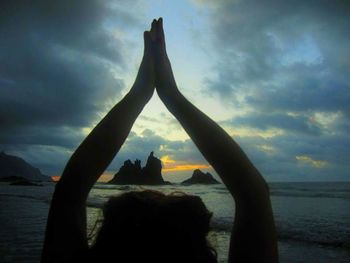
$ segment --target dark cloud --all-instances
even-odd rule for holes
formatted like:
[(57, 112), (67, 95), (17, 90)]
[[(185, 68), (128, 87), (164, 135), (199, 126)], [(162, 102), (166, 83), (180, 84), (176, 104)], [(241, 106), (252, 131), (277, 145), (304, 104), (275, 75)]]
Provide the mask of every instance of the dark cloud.
[(284, 83), (265, 85), (264, 84), (251, 95), (245, 96), (245, 102), (253, 107), (269, 111), (278, 109), (288, 111), (327, 111), (332, 112), (337, 111), (341, 111), (347, 114), (350, 113), (350, 107), (348, 101), (350, 98), (350, 90), (349, 83), (345, 83), (344, 79), (336, 75), (332, 75), (325, 67), (320, 65), (310, 66), (299, 63), (296, 65), (290, 66), (286, 69), (280, 71), (281, 78), (284, 76), (289, 80)]
[(251, 127), (263, 130), (267, 130), (270, 128), (279, 128), (290, 132), (297, 133), (303, 133), (315, 135), (321, 135), (321, 129), (318, 125), (311, 121), (310, 117), (304, 116), (294, 116), (281, 113), (264, 114), (260, 113), (253, 113), (248, 115), (234, 118), (228, 123), (234, 127), (244, 126), (247, 127)]
[(264, 106), (275, 107), (282, 107), (295, 110), (317, 110), (321, 108), (328, 110), (340, 109), (348, 112), (348, 101), (350, 97), (349, 86), (349, 61), (343, 57), (349, 52), (350, 37), (348, 33), (350, 9), (350, 5), (345, 1), (256, 1), (249, 0), (245, 1), (222, 1), (212, 4), (213, 20), (212, 26), (215, 47), (219, 54), (219, 60), (217, 65), (218, 79), (207, 81), (210, 92), (220, 93), (224, 99), (229, 94), (240, 92), (250, 94), (245, 102), (257, 107), (257, 101), (264, 101)]
[(119, 8), (107, 1), (46, 1), (2, 1), (0, 9), (0, 142), (1, 148), (10, 150), (30, 159), (30, 152), (43, 152), (43, 147), (59, 148), (64, 147), (67, 151), (75, 148), (83, 138), (82, 128), (88, 127), (100, 118), (100, 112), (106, 112), (106, 106), (113, 102), (120, 96), (120, 92), (124, 87), (123, 79), (114, 72), (123, 70), (125, 66), (123, 54), (127, 43), (115, 35), (113, 31), (116, 26), (133, 27), (137, 26), (139, 21), (128, 9)]
[[(113, 37), (108, 31), (106, 24), (120, 22), (124, 25), (137, 24), (137, 19), (129, 13), (116, 8), (112, 8), (109, 1), (84, 0), (72, 1), (67, 0), (57, 1), (24, 1), (16, 0), (14, 1), (3, 1), (1, 12), (1, 30), (5, 40), (19, 40), (17, 46), (25, 49), (27, 41), (36, 43), (59, 45), (85, 53), (94, 55), (112, 62), (120, 62), (122, 57), (118, 48), (118, 40)], [(6, 42), (1, 45), (11, 51), (15, 47), (7, 44), (16, 44), (11, 42)]]
[[(210, 10), (211, 18), (212, 46), (217, 53), (215, 71), (217, 78), (206, 79), (206, 94), (215, 94), (227, 104), (231, 104), (233, 108), (249, 109), (249, 113), (232, 119), (225, 124), (232, 128), (243, 127), (265, 131), (271, 128), (282, 129), (282, 134), (274, 137), (266, 142), (264, 138), (243, 137), (239, 139), (250, 152), (253, 160), (269, 175), (274, 174), (273, 178), (282, 178), (286, 176), (295, 181), (294, 175), (301, 175), (300, 180), (308, 179), (317, 180), (348, 179), (350, 148), (344, 147), (350, 140), (348, 117), (350, 113), (350, 65), (348, 57), (350, 44), (350, 5), (348, 1), (323, 1), (279, 1), (275, 0), (261, 1), (252, 0), (238, 1), (196, 1)], [(297, 160), (295, 156), (306, 156), (312, 160), (320, 160), (329, 163), (321, 169), (312, 166), (312, 161), (303, 163), (303, 158)], [(278, 154), (263, 151), (256, 146), (264, 143), (276, 149)], [(324, 115), (322, 120), (318, 120), (313, 117), (319, 113)], [(336, 120), (331, 119), (332, 114), (338, 116)]]
[(64, 127), (56, 126), (48, 126), (44, 127), (40, 125), (36, 126), (21, 127), (19, 130), (17, 127), (7, 128), (0, 128), (0, 140), (12, 145), (19, 144), (30, 145), (34, 144), (41, 145), (46, 145), (48, 146), (53, 145), (63, 147), (70, 149), (77, 147), (80, 142), (85, 138), (81, 130), (75, 127), (63, 126)]
[[(60, 174), (69, 158), (86, 135), (84, 128), (89, 127), (101, 119), (101, 115), (120, 97), (120, 92), (124, 87), (123, 78), (115, 73), (125, 71), (125, 53), (131, 46), (126, 38), (120, 39), (114, 29), (126, 30), (140, 25), (139, 19), (133, 12), (133, 3), (89, 0), (86, 1), (3, 1), (0, 10), (0, 122), (0, 149), (22, 157), (35, 166), (39, 167), (46, 174)], [(109, 168), (116, 171), (126, 159), (140, 159), (144, 162), (151, 151), (155, 151), (157, 156), (170, 155), (178, 160), (198, 160), (198, 154), (193, 152), (194, 145), (187, 141), (169, 141), (146, 128), (141, 135), (131, 132), (125, 144)], [(157, 119), (141, 115), (142, 120), (148, 122), (159, 122)], [(175, 125), (171, 119), (163, 117), (171, 126)]]

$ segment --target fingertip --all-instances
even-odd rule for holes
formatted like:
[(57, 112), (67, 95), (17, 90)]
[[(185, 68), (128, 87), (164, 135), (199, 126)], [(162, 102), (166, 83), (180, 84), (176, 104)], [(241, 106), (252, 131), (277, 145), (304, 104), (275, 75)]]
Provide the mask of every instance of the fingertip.
[(158, 30), (160, 27), (161, 29), (162, 23), (160, 17), (157, 21), (156, 25)]
[(163, 39), (164, 37), (163, 21), (163, 20), (161, 16), (158, 20), (157, 27), (157, 35), (159, 39)]
[(154, 28), (157, 22), (156, 18), (155, 20), (154, 18), (151, 25), (152, 28)]

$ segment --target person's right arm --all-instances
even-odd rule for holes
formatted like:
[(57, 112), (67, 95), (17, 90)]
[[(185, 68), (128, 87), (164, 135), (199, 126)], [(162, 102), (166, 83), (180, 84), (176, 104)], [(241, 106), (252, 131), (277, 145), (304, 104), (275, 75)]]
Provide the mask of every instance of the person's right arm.
[(212, 166), (218, 174), (235, 200), (235, 217), (233, 229), (231, 237), (230, 248), (229, 262), (278, 262), (277, 241), (275, 228), (268, 187), (264, 179), (239, 146), (222, 128), (188, 101), (180, 92), (177, 87), (172, 71), (170, 63), (165, 50), (165, 42), (161, 19), (157, 25), (157, 48), (155, 64), (156, 78), (156, 89), (159, 96), (169, 110), (178, 120), (206, 159)]

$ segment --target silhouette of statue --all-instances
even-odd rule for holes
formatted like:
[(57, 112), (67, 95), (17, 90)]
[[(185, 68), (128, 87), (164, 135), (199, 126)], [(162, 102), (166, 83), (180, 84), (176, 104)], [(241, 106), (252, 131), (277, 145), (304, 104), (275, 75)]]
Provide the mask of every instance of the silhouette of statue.
[[(144, 31), (144, 55), (135, 82), (130, 90), (125, 96), (98, 124), (76, 150), (68, 162), (53, 195), (49, 212), (42, 255), (42, 263), (51, 262), (185, 262), (217, 262), (215, 254), (206, 239), (211, 215), (199, 197), (191, 196), (165, 195), (154, 191), (130, 192), (110, 199), (103, 209), (104, 219), (94, 244), (89, 248), (86, 232), (86, 201), (90, 190), (118, 152), (125, 141), (136, 119), (153, 94), (155, 88), (160, 98), (167, 108), (177, 119), (206, 159), (220, 176), (235, 201), (235, 218), (231, 236), (229, 252), (229, 262), (278, 262), (277, 243), (276, 234), (268, 187), (264, 179), (239, 146), (222, 128), (188, 101), (178, 90), (166, 50), (162, 19), (152, 21), (151, 31)], [(149, 158), (154, 166), (159, 165), (151, 154)]]

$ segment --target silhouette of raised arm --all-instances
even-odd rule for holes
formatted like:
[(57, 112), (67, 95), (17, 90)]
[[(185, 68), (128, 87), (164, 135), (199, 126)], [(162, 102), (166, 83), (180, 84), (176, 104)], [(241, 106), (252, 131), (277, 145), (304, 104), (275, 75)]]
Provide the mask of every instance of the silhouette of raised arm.
[(134, 122), (146, 104), (152, 96), (154, 91), (154, 61), (152, 53), (153, 47), (152, 37), (154, 34), (155, 23), (153, 23), (151, 31), (145, 31), (144, 36), (144, 54), (135, 83), (128, 93), (97, 125), (80, 145), (71, 157), (66, 166), (60, 180), (57, 184), (52, 198), (50, 210), (47, 223), (46, 233), (42, 255), (42, 262), (73, 262), (72, 258), (80, 253), (84, 253), (88, 247), (86, 233), (86, 211), (85, 204), (89, 193), (92, 187), (113, 159), (126, 139), (131, 129)]
[(177, 87), (170, 63), (166, 51), (164, 34), (163, 30), (162, 19), (158, 19), (156, 26), (155, 70), (156, 76), (155, 80), (157, 93), (168, 109), (177, 119), (189, 135), (205, 158), (212, 166), (218, 174), (232, 195), (235, 201), (235, 219), (231, 237), (229, 257), (229, 262), (278, 262), (278, 258), (276, 234), (268, 187), (264, 179), (239, 146), (225, 131), (212, 120), (193, 105), (181, 94)]

